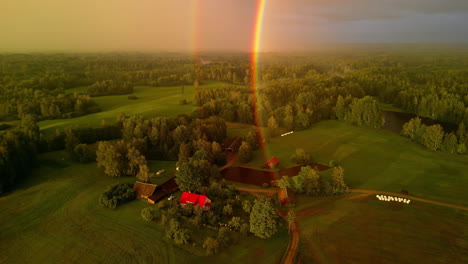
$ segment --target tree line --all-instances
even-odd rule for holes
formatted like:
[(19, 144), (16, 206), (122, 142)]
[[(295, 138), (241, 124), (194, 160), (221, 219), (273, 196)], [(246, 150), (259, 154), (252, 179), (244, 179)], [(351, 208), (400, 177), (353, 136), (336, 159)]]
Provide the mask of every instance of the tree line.
[(464, 123), (460, 123), (456, 132), (445, 133), (442, 127), (438, 124), (430, 126), (424, 125), (419, 117), (416, 117), (404, 124), (402, 129), (401, 134), (422, 145), (432, 151), (441, 151), (453, 154), (466, 154), (467, 150), (468, 142), (467, 132)]

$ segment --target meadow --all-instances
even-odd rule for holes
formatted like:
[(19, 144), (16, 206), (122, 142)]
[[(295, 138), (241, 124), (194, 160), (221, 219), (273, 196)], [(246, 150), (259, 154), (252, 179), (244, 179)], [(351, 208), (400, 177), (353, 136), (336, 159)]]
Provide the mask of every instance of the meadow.
[(299, 257), (302, 263), (468, 263), (468, 212), (414, 201), (409, 204), (382, 202), (378, 200), (373, 196), (362, 196), (353, 193), (345, 196), (316, 198), (301, 196), (297, 197), (297, 204), (296, 213), (300, 231), (300, 238)]
[[(108, 125), (114, 123), (120, 113), (124, 113), (129, 116), (132, 115), (141, 115), (147, 117), (163, 116), (172, 117), (182, 114), (190, 114), (195, 108), (193, 101), (195, 90), (194, 86), (185, 86), (183, 94), (180, 87), (160, 87), (136, 86), (133, 94), (139, 98), (135, 100), (128, 99), (128, 95), (118, 95), (93, 97), (93, 100), (102, 108), (100, 112), (95, 113), (75, 118), (65, 119), (44, 120), (38, 123), (42, 132), (54, 132), (57, 128), (80, 127), (99, 127), (104, 120)], [(220, 82), (207, 82), (199, 87), (205, 88), (215, 88), (224, 84)], [(77, 92), (86, 93), (86, 87), (76, 87), (78, 88), (69, 89), (68, 92)], [(180, 101), (185, 99), (188, 103), (180, 105)]]
[[(40, 156), (40, 167), (14, 191), (0, 197), (0, 207), (3, 211), (0, 215), (0, 225), (2, 229), (0, 236), (0, 263), (188, 263), (207, 263), (279, 263), (287, 246), (288, 236), (285, 226), (272, 238), (268, 240), (257, 239), (252, 235), (240, 239), (236, 245), (221, 250), (219, 254), (207, 257), (199, 245), (195, 247), (191, 244), (184, 246), (177, 246), (170, 240), (166, 239), (164, 227), (154, 222), (145, 222), (140, 215), (140, 209), (149, 206), (144, 200), (137, 200), (121, 206), (114, 210), (105, 209), (98, 204), (98, 197), (108, 185), (117, 182), (134, 182), (135, 178), (122, 178), (114, 179), (104, 175), (101, 169), (97, 168), (95, 163), (87, 164), (78, 164), (67, 160), (63, 151), (44, 154)], [(166, 169), (165, 173), (152, 181), (158, 183), (171, 176), (174, 162), (151, 161), (150, 165), (152, 169)], [(201, 236), (194, 230), (194, 236)], [(202, 234), (201, 239), (208, 234)]]
[[(356, 127), (343, 122), (330, 120), (317, 123), (307, 130), (297, 131), (284, 137), (269, 138), (266, 148), (270, 156), (277, 156), (281, 162), (280, 167), (291, 167), (295, 165), (290, 160), (290, 156), (294, 153), (296, 148), (302, 148), (310, 153), (314, 161), (327, 165), (332, 161), (345, 169), (345, 180), (350, 188), (378, 190), (398, 193), (403, 189), (408, 190), (410, 195), (422, 198), (466, 206), (468, 202), (466, 198), (466, 191), (468, 187), (468, 155), (455, 155), (439, 152), (432, 152), (408, 139), (383, 129), (372, 129)], [(260, 151), (255, 151), (251, 164), (261, 166), (264, 162)]]

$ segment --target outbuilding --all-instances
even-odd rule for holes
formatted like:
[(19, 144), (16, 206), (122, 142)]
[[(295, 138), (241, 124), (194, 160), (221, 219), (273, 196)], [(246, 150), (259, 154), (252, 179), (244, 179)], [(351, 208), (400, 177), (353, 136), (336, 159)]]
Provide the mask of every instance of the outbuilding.
[(208, 197), (204, 195), (200, 195), (187, 192), (183, 192), (181, 197), (179, 201), (180, 204), (185, 205), (196, 205), (200, 206), (203, 210), (209, 210), (211, 205), (211, 201)]
[(277, 166), (280, 162), (278, 158), (274, 156), (271, 159), (266, 162), (266, 167), (271, 169)]

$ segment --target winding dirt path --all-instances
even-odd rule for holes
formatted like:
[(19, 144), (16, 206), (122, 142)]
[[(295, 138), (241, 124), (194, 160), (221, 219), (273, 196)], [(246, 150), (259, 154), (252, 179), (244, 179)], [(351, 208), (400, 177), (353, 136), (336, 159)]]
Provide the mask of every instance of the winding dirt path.
[(464, 210), (468, 211), (468, 207), (440, 202), (436, 201), (419, 198), (407, 195), (405, 195), (397, 193), (388, 192), (373, 190), (355, 189), (351, 189), (348, 191), (355, 193), (376, 194), (381, 194), (395, 196), (409, 199), (428, 203), (447, 207)]
[[(299, 227), (296, 219), (293, 226), (292, 224), (290, 231), (291, 237), (291, 238), (286, 255), (286, 257), (284, 258), (282, 263), (289, 264), (293, 264), (299, 244)], [(277, 213), (287, 222), (286, 216), (288, 212), (292, 212), (294, 216), (295, 220), (296, 218), (297, 220), (295, 212), (293, 210), (289, 210), (285, 212), (283, 212), (278, 209), (277, 208)]]

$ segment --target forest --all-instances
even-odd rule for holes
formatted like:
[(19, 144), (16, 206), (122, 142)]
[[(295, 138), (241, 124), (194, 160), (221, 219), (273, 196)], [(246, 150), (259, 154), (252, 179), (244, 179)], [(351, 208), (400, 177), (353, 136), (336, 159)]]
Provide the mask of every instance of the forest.
[[(15, 182), (25, 176), (34, 163), (35, 153), (66, 149), (74, 159), (82, 161), (105, 160), (94, 152), (112, 146), (87, 146), (100, 141), (119, 139), (126, 141), (119, 148), (136, 149), (146, 159), (162, 159), (177, 160), (180, 156), (191, 157), (202, 145), (210, 162), (222, 162), (222, 158), (211, 153), (226, 137), (225, 121), (254, 124), (254, 112), (258, 110), (261, 126), (267, 127), (270, 136), (276, 136), (288, 131), (305, 129), (322, 120), (335, 119), (344, 120), (354, 125), (379, 128), (386, 122), (378, 109), (379, 103), (387, 103), (413, 114), (451, 123), (460, 127), (458, 132), (444, 136), (443, 132), (430, 128), (427, 133), (437, 134), (436, 145), (430, 143), (429, 136), (415, 136), (406, 130), (401, 133), (425, 145), (432, 151), (443, 150), (452, 153), (466, 154), (466, 130), (468, 123), (468, 54), (415, 54), (408, 56), (390, 52), (384, 55), (339, 53), (318, 55), (306, 54), (283, 55), (279, 54), (265, 55), (264, 61), (259, 67), (259, 88), (255, 95), (251, 90), (252, 71), (248, 54), (238, 53), (228, 54), (202, 53), (203, 62), (185, 54), (174, 53), (160, 54), (121, 53), (85, 54), (0, 54), (0, 120), (18, 122), (17, 125), (1, 124), (1, 190), (13, 186)], [(36, 123), (41, 120), (71, 118), (101, 111), (93, 96), (132, 94), (135, 86), (171, 86), (182, 91), (184, 85), (195, 84), (194, 111), (189, 115), (171, 119), (165, 117), (117, 116), (115, 124), (105, 124), (99, 128), (83, 127), (57, 131), (47, 135), (40, 133)], [(196, 87), (212, 79), (226, 83), (215, 89)], [(256, 135), (253, 131), (246, 140), (253, 149), (257, 148)], [(76, 92), (75, 87), (87, 87)]]

